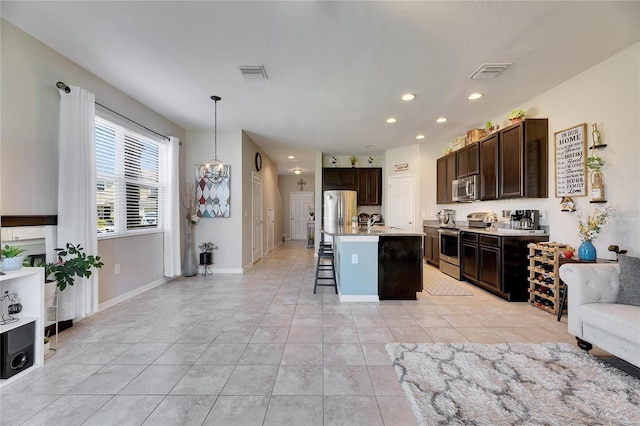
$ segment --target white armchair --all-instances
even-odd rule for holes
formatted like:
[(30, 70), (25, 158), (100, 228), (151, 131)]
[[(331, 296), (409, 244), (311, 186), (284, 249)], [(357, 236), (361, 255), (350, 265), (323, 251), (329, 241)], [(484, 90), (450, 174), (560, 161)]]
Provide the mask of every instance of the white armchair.
[(617, 303), (620, 286), (620, 268), (618, 264), (576, 264), (564, 264), (560, 269), (560, 277), (568, 285), (568, 331), (578, 339), (578, 345), (585, 350), (590, 350), (593, 344), (614, 355), (636, 366), (640, 366), (640, 306)]

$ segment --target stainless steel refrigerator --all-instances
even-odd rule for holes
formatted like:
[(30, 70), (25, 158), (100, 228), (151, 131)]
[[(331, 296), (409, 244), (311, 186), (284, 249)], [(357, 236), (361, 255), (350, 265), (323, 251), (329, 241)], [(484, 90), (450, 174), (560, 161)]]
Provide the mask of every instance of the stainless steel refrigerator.
[(327, 232), (334, 234), (341, 233), (347, 233), (351, 231), (352, 220), (355, 216), (357, 222), (357, 192), (349, 190), (333, 190), (329, 191), (324, 191), (323, 196), (324, 207), (323, 214), (323, 229)]

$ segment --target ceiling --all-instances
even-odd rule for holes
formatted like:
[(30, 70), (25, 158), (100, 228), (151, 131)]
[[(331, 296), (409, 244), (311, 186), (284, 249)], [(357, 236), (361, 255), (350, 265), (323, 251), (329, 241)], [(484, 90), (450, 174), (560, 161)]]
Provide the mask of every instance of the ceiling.
[[(185, 129), (213, 128), (213, 94), (223, 97), (218, 106), (218, 129), (243, 129), (277, 163), (280, 174), (290, 173), (295, 166), (313, 173), (315, 151), (335, 155), (376, 155), (393, 148), (421, 143), (443, 145), (470, 129), (505, 113), (640, 40), (640, 2), (582, 2), (560, 1), (534, 2), (453, 1), (437, 2), (295, 2), (129, 1), (111, 2), (1, 1), (2, 17), (78, 64)], [(507, 62), (514, 64), (494, 80), (473, 80), (468, 78), (482, 63)], [(237, 67), (247, 65), (264, 66), (268, 80), (245, 80)], [(411, 103), (400, 100), (404, 92), (418, 95)], [(475, 102), (466, 99), (474, 91), (485, 95)], [(394, 125), (384, 122), (390, 116), (398, 118)], [(449, 120), (439, 125), (435, 120), (443, 115)], [(414, 139), (419, 133), (426, 136), (421, 142)]]

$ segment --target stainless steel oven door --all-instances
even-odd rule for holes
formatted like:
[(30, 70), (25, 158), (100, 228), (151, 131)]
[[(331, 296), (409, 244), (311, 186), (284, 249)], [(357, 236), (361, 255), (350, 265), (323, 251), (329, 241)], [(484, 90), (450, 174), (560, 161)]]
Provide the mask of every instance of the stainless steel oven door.
[(460, 230), (439, 229), (440, 247), (440, 259), (457, 266), (460, 266)]

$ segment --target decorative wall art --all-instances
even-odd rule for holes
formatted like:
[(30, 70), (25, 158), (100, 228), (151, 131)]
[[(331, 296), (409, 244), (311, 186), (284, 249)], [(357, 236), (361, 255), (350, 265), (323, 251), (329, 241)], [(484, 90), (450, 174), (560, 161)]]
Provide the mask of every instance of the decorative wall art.
[(225, 164), (226, 174), (226, 178), (217, 186), (210, 180), (204, 177), (204, 165), (196, 165), (196, 194), (198, 201), (198, 216), (205, 218), (230, 218), (230, 166)]
[(556, 188), (556, 197), (565, 197), (586, 196), (586, 179), (587, 175), (586, 160), (586, 152), (587, 148), (586, 135), (586, 122), (570, 128), (554, 133), (555, 148)]

